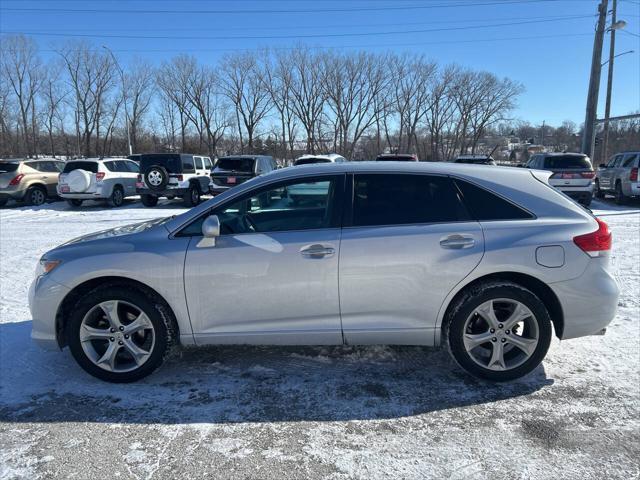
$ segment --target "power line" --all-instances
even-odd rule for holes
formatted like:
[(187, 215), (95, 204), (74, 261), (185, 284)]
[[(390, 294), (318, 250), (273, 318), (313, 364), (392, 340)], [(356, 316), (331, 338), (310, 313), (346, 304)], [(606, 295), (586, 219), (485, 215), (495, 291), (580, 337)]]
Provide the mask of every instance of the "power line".
[[(421, 46), (450, 44), (487, 43), (499, 41), (548, 39), (549, 38), (562, 38), (592, 36), (592, 32), (586, 33), (579, 33), (525, 36), (485, 38), (466, 40), (451, 40), (428, 42), (421, 42), (382, 44), (370, 44), (327, 46), (304, 45), (303, 48), (326, 50), (350, 48), (388, 48)], [(267, 50), (280, 51), (294, 50), (300, 48), (300, 44), (296, 46), (279, 47), (275, 46), (251, 48), (219, 48), (211, 49), (189, 48), (188, 52), (246, 52)], [(113, 49), (114, 52), (121, 53), (185, 53), (185, 49)], [(43, 49), (42, 52), (48, 52), (57, 53), (59, 50), (47, 49)]]
[(536, 20), (528, 20), (516, 22), (454, 27), (446, 27), (427, 29), (421, 29), (394, 31), (360, 32), (331, 33), (293, 35), (225, 36), (166, 36), (154, 35), (150, 36), (130, 35), (96, 34), (90, 34), (44, 33), (6, 31), (2, 33), (21, 34), (40, 36), (95, 38), (134, 39), (173, 40), (256, 40), (289, 39), (330, 38), (338, 38), (351, 37), (400, 35), (476, 29), (490, 28), (562, 21), (587, 18), (592, 18), (594, 15), (583, 15), (558, 19)]
[(517, 4), (524, 4), (557, 2), (559, 0), (509, 0), (499, 1), (495, 1), (436, 4), (424, 5), (403, 5), (379, 7), (373, 6), (349, 8), (342, 7), (338, 8), (308, 9), (261, 9), (239, 10), (197, 10), (139, 9), (132, 10), (126, 9), (105, 9), (85, 8), (81, 9), (59, 8), (0, 8), (0, 11), (9, 12), (27, 12), (34, 13), (38, 12), (57, 13), (95, 13), (142, 14), (265, 14), (300, 13), (326, 13), (377, 11), (422, 10), (426, 9), (447, 8)]
[[(400, 27), (439, 24), (452, 24), (485, 22), (486, 19), (477, 19), (436, 20), (425, 22), (413, 22), (391, 23), (385, 22), (353, 25), (343, 24), (317, 24), (312, 25), (306, 24), (302, 25), (270, 26), (233, 27), (223, 28), (215, 27), (216, 32), (224, 31), (259, 30), (275, 30), (279, 31), (285, 30), (313, 29), (312, 28), (325, 30), (329, 28), (357, 28), (380, 27)], [(582, 16), (570, 15), (563, 15), (561, 16), (536, 16), (492, 18), (491, 21), (500, 22), (526, 20), (555, 20), (579, 18), (583, 18)], [(43, 31), (33, 31), (33, 35), (40, 34), (53, 33), (66, 30), (68, 27), (56, 29), (49, 28)], [(171, 31), (193, 31), (195, 27), (191, 27), (179, 28), (171, 27)], [(109, 27), (109, 31), (123, 31), (130, 32), (132, 27), (120, 28)], [(136, 31), (157, 31), (159, 27), (145, 28), (136, 27)], [(74, 31), (86, 31), (95, 32), (95, 28), (74, 28)], [(591, 16), (595, 18), (596, 15), (585, 15), (584, 18)]]

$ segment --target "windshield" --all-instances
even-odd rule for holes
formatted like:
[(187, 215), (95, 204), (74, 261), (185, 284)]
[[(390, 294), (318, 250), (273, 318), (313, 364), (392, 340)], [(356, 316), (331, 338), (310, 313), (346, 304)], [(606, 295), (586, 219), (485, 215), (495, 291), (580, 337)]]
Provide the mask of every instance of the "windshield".
[(543, 168), (548, 169), (593, 169), (590, 161), (587, 156), (565, 155), (563, 156), (554, 156), (545, 158)]
[(0, 173), (8, 173), (15, 172), (18, 168), (19, 164), (18, 163), (8, 162), (0, 162)]
[(216, 164), (215, 171), (234, 171), (239, 172), (254, 173), (255, 158), (244, 158), (240, 157), (238, 158), (220, 158)]
[(298, 166), (299, 165), (311, 164), (324, 163), (331, 163), (329, 159), (325, 158), (315, 157), (305, 157), (307, 158), (302, 158), (295, 161), (294, 165)]
[(64, 168), (63, 173), (68, 173), (72, 171), (77, 169), (81, 169), (89, 172), (96, 173), (98, 170), (98, 162), (80, 161), (74, 161), (66, 163)]

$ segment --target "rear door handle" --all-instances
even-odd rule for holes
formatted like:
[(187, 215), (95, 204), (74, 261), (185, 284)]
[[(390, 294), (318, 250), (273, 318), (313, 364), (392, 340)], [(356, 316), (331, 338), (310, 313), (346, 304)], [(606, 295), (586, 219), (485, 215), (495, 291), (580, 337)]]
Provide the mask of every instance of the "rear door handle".
[(473, 247), (475, 244), (475, 240), (472, 235), (464, 234), (453, 234), (444, 237), (440, 239), (440, 244), (442, 248), (451, 249), (464, 249)]
[(301, 248), (300, 252), (303, 257), (310, 258), (322, 258), (331, 256), (335, 254), (335, 249), (330, 245), (317, 244), (313, 244)]

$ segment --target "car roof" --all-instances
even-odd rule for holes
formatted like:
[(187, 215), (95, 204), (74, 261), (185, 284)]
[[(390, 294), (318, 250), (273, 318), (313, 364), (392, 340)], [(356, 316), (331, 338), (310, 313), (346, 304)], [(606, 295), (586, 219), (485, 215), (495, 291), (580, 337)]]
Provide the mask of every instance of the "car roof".
[(117, 160), (125, 160), (132, 161), (132, 160), (125, 157), (107, 157), (105, 158), (93, 158), (79, 159), (75, 159), (67, 161), (67, 163), (80, 162), (101, 162)]
[(240, 158), (252, 159), (265, 157), (267, 158), (271, 158), (270, 156), (266, 155), (256, 155), (244, 154), (241, 154), (237, 155), (228, 155), (220, 157), (219, 158), (219, 159)]
[(542, 152), (544, 153), (539, 153), (535, 155), (541, 155), (549, 157), (560, 156), (574, 156), (587, 157), (587, 155), (583, 153), (575, 152)]

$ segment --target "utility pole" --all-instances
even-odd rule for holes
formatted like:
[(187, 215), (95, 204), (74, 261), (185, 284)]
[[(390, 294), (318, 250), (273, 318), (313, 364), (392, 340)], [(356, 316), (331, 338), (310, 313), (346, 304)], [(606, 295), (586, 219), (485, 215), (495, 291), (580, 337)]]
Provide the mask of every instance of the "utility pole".
[(609, 120), (610, 114), (612, 87), (615, 52), (615, 42), (616, 28), (612, 28), (616, 25), (616, 21), (617, 0), (612, 0), (612, 13), (610, 33), (610, 45), (608, 65), (608, 73), (606, 99), (604, 123), (603, 136), (602, 153), (601, 158), (599, 163), (606, 163), (608, 155)]
[(595, 140), (595, 124), (597, 112), (598, 97), (600, 84), (601, 68), (601, 61), (604, 35), (608, 4), (608, 0), (602, 0), (598, 8), (599, 16), (594, 41), (591, 70), (590, 77), (582, 143), (582, 152), (592, 158)]
[(545, 134), (545, 120), (543, 120), (541, 128), (541, 144), (544, 148)]

